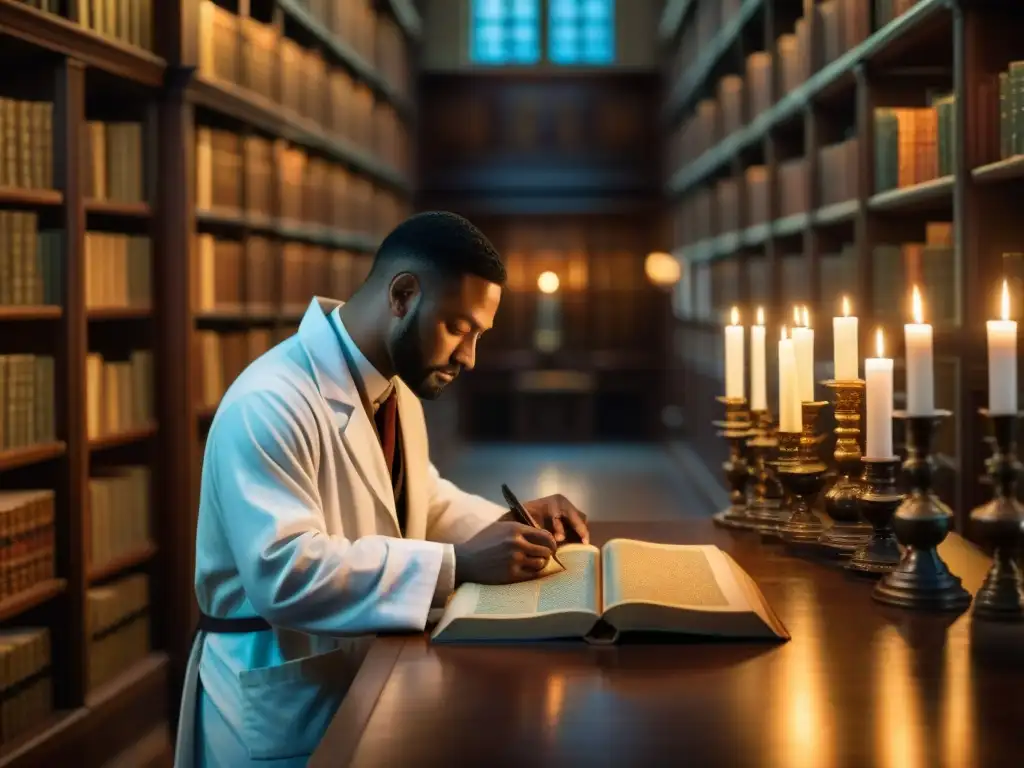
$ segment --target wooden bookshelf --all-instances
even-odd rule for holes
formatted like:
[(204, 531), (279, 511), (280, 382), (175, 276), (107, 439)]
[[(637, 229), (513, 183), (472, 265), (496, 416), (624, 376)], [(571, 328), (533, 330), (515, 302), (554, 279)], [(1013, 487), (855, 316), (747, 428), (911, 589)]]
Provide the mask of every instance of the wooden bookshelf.
[[(1024, 186), (1024, 126), (1012, 85), (1024, 72), (1013, 44), (1024, 30), (1024, 11), (985, 2), (839, 0), (806, 2), (673, 0), (667, 4), (660, 31), (669, 78), (663, 108), (669, 171), (666, 181), (672, 246), (686, 263), (676, 297), (676, 394), (690, 410), (710, 403), (722, 392), (721, 324), (730, 307), (765, 308), (774, 338), (796, 303), (807, 304), (815, 320), (819, 381), (831, 375), (831, 323), (841, 295), (849, 295), (860, 318), (862, 353), (871, 348), (875, 326), (885, 328), (887, 353), (897, 359), (897, 391), (903, 386), (900, 364), (909, 283), (920, 284), (936, 334), (936, 398), (956, 415), (939, 436), (941, 494), (953, 505), (959, 529), (985, 492), (976, 481), (984, 472), (983, 424), (976, 411), (988, 401), (984, 321), (994, 316), (999, 283), (1007, 276), (1017, 299), (1024, 295), (1024, 233), (1013, 205)], [(687, 429), (715, 473), (725, 450), (710, 421), (687, 420)], [(770, 195), (767, 224), (752, 205), (751, 169), (762, 165)], [(801, 185), (803, 216), (782, 211), (795, 183)], [(754, 53), (770, 64), (760, 81), (749, 74)], [(769, 403), (775, 403), (776, 371), (769, 360)], [(719, 205), (725, 190), (736, 197), (735, 213)], [(738, 110), (742, 120), (727, 132), (725, 117)]]
[[(412, 3), (403, 0), (351, 2), (152, 0), (113, 5), (124, 17), (91, 16), (91, 4), (0, 0), (0, 60), (20, 78), (0, 80), (0, 121), (7, 103), (16, 102), (31, 136), (10, 142), (0, 129), (0, 280), (16, 287), (0, 291), (0, 359), (24, 377), (32, 360), (40, 396), (53, 381), (49, 408), (28, 401), (0, 402), (0, 511), (9, 491), (39, 489), (53, 502), (52, 574), (41, 567), (3, 582), (18, 589), (0, 596), (0, 632), (34, 626), (46, 629), (51, 652), (42, 670), (52, 704), (19, 733), (0, 734), (0, 766), (67, 764), (99, 767), (165, 718), (173, 726), (193, 625), (194, 524), (204, 435), (223, 390), (255, 354), (294, 330), (313, 292), (345, 297), (367, 268), (379, 238), (409, 212), (411, 190), (412, 66), (420, 23)], [(118, 658), (118, 670), (97, 669), (100, 658)], [(218, 17), (216, 37), (202, 21)], [(213, 131), (222, 143), (205, 143)]]

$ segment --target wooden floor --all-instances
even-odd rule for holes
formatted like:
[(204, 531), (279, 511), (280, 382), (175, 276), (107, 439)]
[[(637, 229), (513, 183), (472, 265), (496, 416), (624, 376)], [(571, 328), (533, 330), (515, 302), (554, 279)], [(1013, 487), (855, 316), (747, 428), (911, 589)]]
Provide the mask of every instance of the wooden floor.
[[(466, 490), (501, 502), (500, 485), (505, 482), (523, 501), (561, 492), (593, 520), (603, 522), (658, 521), (713, 514), (717, 510), (721, 492), (703, 468), (687, 461), (685, 453), (655, 445), (629, 444), (574, 445), (475, 445), (462, 447), (438, 468), (442, 475)], [(110, 764), (106, 768), (169, 767), (172, 763), (171, 735), (165, 730), (147, 735), (136, 748)]]

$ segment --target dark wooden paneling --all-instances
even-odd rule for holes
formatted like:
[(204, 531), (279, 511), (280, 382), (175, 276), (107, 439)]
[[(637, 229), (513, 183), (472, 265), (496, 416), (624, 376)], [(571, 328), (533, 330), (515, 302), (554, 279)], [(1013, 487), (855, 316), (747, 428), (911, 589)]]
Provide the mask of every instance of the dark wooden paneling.
[[(652, 74), (578, 75), (540, 79), (532, 77), (482, 77), (460, 74), (425, 74), (420, 81), (420, 191), (423, 200), (445, 199), (450, 207), (470, 206), (477, 212), (511, 213), (580, 212), (618, 202), (656, 201), (658, 196), (658, 138), (656, 118), (659, 79)], [(544, 200), (543, 204), (530, 206), (530, 200)]]
[[(665, 304), (644, 277), (643, 263), (647, 252), (663, 246), (658, 237), (659, 187), (657, 113), (660, 80), (654, 74), (606, 74), (547, 77), (510, 74), (496, 78), (453, 73), (424, 75), (420, 80), (419, 207), (451, 209), (472, 219), (498, 247), (509, 270), (509, 284), (493, 330), (480, 344), (476, 371), (458, 384), (460, 432), (469, 438), (586, 440), (598, 437), (650, 437), (660, 405)], [(550, 269), (560, 277), (564, 344), (557, 353), (542, 355), (533, 350), (539, 275)], [(522, 392), (516, 387), (517, 373), (539, 369), (585, 371), (594, 375), (593, 392)], [(610, 411), (628, 406), (629, 419), (614, 418)], [(544, 416), (546, 407), (567, 417), (564, 421)]]

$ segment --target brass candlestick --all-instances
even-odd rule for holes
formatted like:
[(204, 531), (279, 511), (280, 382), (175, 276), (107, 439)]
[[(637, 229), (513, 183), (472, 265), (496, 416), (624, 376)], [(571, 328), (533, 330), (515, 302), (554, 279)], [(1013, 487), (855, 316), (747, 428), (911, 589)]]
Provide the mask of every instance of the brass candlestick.
[(1024, 621), (1024, 580), (1015, 559), (1024, 543), (1024, 506), (1016, 498), (1016, 487), (1022, 466), (1016, 455), (1016, 427), (1020, 414), (991, 414), (986, 410), (982, 410), (992, 427), (995, 449), (986, 464), (995, 494), (991, 501), (973, 510), (970, 519), (973, 531), (980, 541), (994, 548), (994, 562), (974, 601), (973, 614), (978, 619), (1010, 621)]
[(858, 478), (861, 460), (860, 434), (861, 411), (865, 382), (859, 379), (846, 381), (830, 380), (824, 384), (835, 392), (834, 410), (836, 425), (834, 432), (837, 438), (833, 455), (837, 470), (836, 479), (825, 495), (825, 511), (834, 524), (822, 533), (819, 543), (843, 557), (850, 556), (871, 537), (872, 528), (861, 520), (859, 496), (864, 488)]
[(823, 487), (827, 467), (819, 458), (819, 447), (824, 437), (817, 432), (818, 415), (826, 403), (819, 401), (802, 403), (803, 432), (798, 436), (798, 456), (795, 462), (780, 467), (782, 482), (791, 499), (790, 515), (778, 528), (779, 534), (786, 544), (809, 544), (817, 541), (823, 531), (823, 523), (814, 510), (820, 492)]
[(906, 420), (908, 457), (903, 466), (912, 488), (893, 516), (893, 528), (898, 541), (904, 548), (899, 564), (882, 578), (873, 591), (874, 600), (898, 607), (946, 611), (962, 611), (970, 604), (971, 596), (962, 586), (959, 578), (952, 574), (936, 549), (949, 533), (952, 517), (951, 510), (932, 492), (932, 477), (935, 461), (931, 451), (934, 431), (940, 420), (951, 415), (950, 411), (936, 411), (928, 416), (912, 416), (899, 412), (893, 416)]
[(752, 412), (754, 423), (753, 436), (747, 442), (752, 462), (751, 467), (752, 481), (749, 486), (747, 516), (758, 530), (776, 527), (784, 518), (781, 513), (783, 490), (773, 467), (773, 458), (778, 446), (774, 425), (770, 411), (766, 409)]
[(720, 397), (716, 399), (725, 405), (726, 417), (724, 421), (715, 421), (714, 425), (719, 428), (719, 435), (726, 438), (729, 444), (729, 458), (722, 464), (726, 479), (730, 488), (730, 504), (728, 508), (713, 515), (713, 521), (720, 526), (732, 528), (744, 528), (751, 527), (751, 522), (747, 516), (747, 487), (751, 478), (750, 466), (747, 460), (746, 442), (752, 435), (750, 416), (746, 407), (747, 403), (745, 398)]
[(893, 570), (900, 562), (901, 552), (892, 527), (892, 517), (905, 497), (898, 491), (896, 478), (901, 459), (894, 456), (886, 459), (861, 459), (863, 466), (863, 488), (859, 499), (861, 516), (870, 523), (872, 530), (869, 539), (859, 546), (845, 566), (849, 571), (876, 577)]

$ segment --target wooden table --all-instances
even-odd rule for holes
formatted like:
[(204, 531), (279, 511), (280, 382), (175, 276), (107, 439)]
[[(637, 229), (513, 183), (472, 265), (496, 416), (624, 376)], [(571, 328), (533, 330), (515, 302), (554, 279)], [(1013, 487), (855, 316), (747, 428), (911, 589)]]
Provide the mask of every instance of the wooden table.
[[(700, 520), (636, 525), (613, 523), (592, 525), (595, 544), (617, 535), (675, 543), (714, 543), (728, 551), (752, 575), (793, 636), (784, 644), (701, 642), (597, 648), (580, 643), (479, 647), (430, 646), (422, 636), (379, 638), (310, 765), (319, 766), (520, 766), (532, 768), (579, 766), (807, 767), (980, 768), (1024, 765), (1024, 627), (975, 623), (969, 615), (946, 617), (886, 609), (871, 600), (871, 584), (827, 564), (801, 560), (749, 533), (730, 533)], [(973, 594), (981, 583), (990, 560), (964, 540), (952, 535), (942, 546), (944, 558)]]

